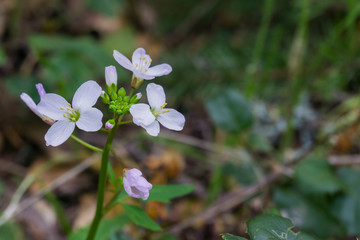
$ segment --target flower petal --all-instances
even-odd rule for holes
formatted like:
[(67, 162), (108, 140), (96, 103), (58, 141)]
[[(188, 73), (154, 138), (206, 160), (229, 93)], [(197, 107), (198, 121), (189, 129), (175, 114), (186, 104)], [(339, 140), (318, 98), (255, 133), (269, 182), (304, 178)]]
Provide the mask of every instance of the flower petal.
[(151, 76), (160, 76), (167, 75), (172, 72), (172, 67), (168, 64), (161, 64), (150, 68), (148, 70), (146, 73)]
[(157, 136), (159, 134), (160, 130), (160, 126), (158, 122), (159, 121), (155, 121), (149, 125), (139, 125), (144, 128), (149, 135), (153, 136)]
[(149, 102), (149, 106), (150, 104), (151, 108), (155, 108), (156, 110), (160, 110), (161, 106), (165, 105), (166, 97), (162, 86), (153, 83), (149, 83), (151, 84), (148, 84), (146, 89), (147, 93), (147, 97)]
[(86, 111), (85, 110), (92, 107), (96, 102), (101, 94), (102, 90), (100, 86), (95, 81), (91, 80), (84, 83), (79, 87), (75, 93), (72, 102), (73, 109), (80, 110)]
[(140, 64), (140, 58), (144, 56), (146, 53), (146, 52), (143, 48), (139, 48), (137, 49), (133, 52), (132, 59), (132, 63), (134, 67), (136, 64)]
[(117, 85), (117, 72), (115, 67), (113, 66), (109, 66), (105, 68), (105, 76), (106, 84), (107, 86), (111, 86), (113, 84)]
[(83, 112), (80, 112), (80, 117), (76, 123), (77, 127), (84, 131), (91, 132), (98, 131), (102, 126), (102, 119), (103, 115), (101, 111), (96, 108), (91, 108)]
[(148, 125), (155, 121), (155, 117), (152, 113), (149, 105), (141, 103), (137, 104), (131, 105), (130, 112), (133, 117), (133, 121), (136, 125), (140, 126), (141, 124), (146, 125)]
[(129, 59), (122, 54), (116, 50), (113, 51), (113, 56), (116, 61), (123, 67), (128, 70), (133, 71), (134, 67), (132, 63), (131, 63)]
[(70, 136), (74, 130), (75, 126), (75, 122), (71, 122), (67, 119), (63, 120), (61, 120), (56, 122), (50, 127), (45, 136), (46, 144), (47, 146), (51, 145), (52, 146), (58, 146), (66, 141)]
[(63, 116), (65, 112), (60, 108), (67, 108), (69, 103), (61, 96), (56, 94), (50, 93), (42, 96), (40, 102), (37, 106), (37, 110), (42, 114), (52, 119), (57, 120), (62, 120), (66, 117)]
[(39, 94), (40, 98), (41, 97), (46, 94), (46, 90), (45, 92), (43, 85), (40, 83), (39, 83), (35, 85)]
[(136, 77), (139, 78), (143, 79), (148, 80), (154, 79), (155, 77), (144, 73), (135, 69), (134, 68), (133, 72)]
[(24, 102), (31, 110), (33, 112), (41, 118), (42, 118), (42, 115), (37, 109), (36, 103), (33, 100), (28, 94), (24, 93), (23, 92), (20, 96), (20, 97)]
[(165, 127), (169, 129), (178, 131), (182, 130), (185, 123), (185, 119), (183, 115), (183, 114), (174, 109), (164, 109), (164, 111), (169, 111), (164, 113), (159, 114), (157, 120)]
[(142, 175), (142, 172), (139, 170), (135, 168), (131, 169), (126, 171), (126, 177), (129, 178), (134, 179), (134, 180), (138, 177)]

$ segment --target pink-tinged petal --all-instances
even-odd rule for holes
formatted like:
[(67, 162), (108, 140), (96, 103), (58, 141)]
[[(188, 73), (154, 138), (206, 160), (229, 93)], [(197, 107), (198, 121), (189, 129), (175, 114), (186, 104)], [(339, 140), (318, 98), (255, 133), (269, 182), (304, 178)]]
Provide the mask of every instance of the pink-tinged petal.
[(128, 70), (133, 71), (134, 67), (133, 65), (128, 58), (123, 55), (116, 50), (113, 51), (113, 56), (116, 61), (123, 67)]
[(128, 195), (132, 196), (132, 193), (131, 186), (126, 177), (124, 177), (123, 180), (123, 185), (125, 190)]
[(132, 59), (132, 63), (135, 68), (136, 64), (140, 65), (140, 59), (142, 56), (143, 58), (146, 53), (146, 52), (143, 48), (139, 48), (137, 49), (133, 52)]
[(127, 178), (130, 178), (135, 180), (138, 177), (142, 175), (142, 172), (139, 170), (135, 168), (129, 170), (127, 170), (125, 174), (126, 174)]
[(39, 94), (40, 98), (44, 95), (46, 94), (46, 90), (45, 92), (43, 85), (40, 83), (39, 83), (35, 85)]
[(149, 105), (141, 103), (137, 104), (131, 105), (130, 112), (133, 117), (133, 121), (136, 125), (140, 126), (141, 124), (146, 125), (148, 125), (155, 121), (155, 117), (152, 113)]
[(146, 87), (148, 101), (151, 108), (155, 108), (156, 110), (160, 110), (161, 106), (165, 105), (166, 97), (162, 86), (152, 83), (151, 83), (147, 85), (147, 89)]
[(144, 177), (140, 176), (141, 177), (138, 177), (136, 185), (136, 188), (143, 192), (148, 191), (152, 189), (152, 184), (149, 183)]
[(134, 168), (134, 169), (127, 170), (125, 171), (123, 180), (124, 186), (125, 191), (131, 196), (137, 198), (141, 198), (145, 201), (149, 196), (149, 190), (151, 190), (152, 186), (145, 178), (141, 176), (142, 174), (140, 170)]
[(110, 86), (113, 84), (117, 85), (117, 72), (115, 67), (113, 66), (109, 66), (105, 68), (105, 77), (106, 83), (109, 87)]
[(40, 102), (37, 106), (37, 110), (42, 114), (52, 119), (57, 120), (61, 120), (65, 119), (64, 115), (65, 111), (64, 110), (62, 110), (67, 108), (69, 103), (61, 96), (56, 94), (50, 93), (42, 96)]
[(37, 107), (35, 103), (31, 97), (27, 94), (26, 93), (22, 93), (20, 96), (20, 97), (22, 100), (31, 110), (33, 112), (41, 118), (42, 118), (42, 114), (37, 110)]
[(102, 126), (102, 119), (103, 115), (101, 111), (96, 108), (91, 108), (83, 112), (80, 112), (80, 117), (76, 123), (77, 127), (82, 130), (89, 132), (99, 131)]
[(183, 129), (185, 122), (185, 117), (179, 112), (174, 109), (164, 109), (164, 111), (168, 111), (169, 112), (161, 113), (159, 114), (157, 120), (165, 127), (169, 129), (179, 131)]
[(172, 67), (168, 64), (162, 64), (149, 68), (148, 71), (145, 73), (151, 76), (160, 76), (167, 75), (172, 72)]
[(140, 78), (146, 80), (150, 80), (155, 78), (155, 77), (144, 73), (135, 69), (134, 68), (133, 73), (137, 78)]
[(97, 101), (101, 94), (102, 90), (100, 86), (95, 81), (91, 80), (82, 84), (77, 90), (74, 95), (72, 102), (72, 107), (76, 110), (81, 110), (85, 111), (87, 109), (92, 107)]
[(160, 130), (160, 126), (158, 122), (159, 121), (154, 121), (152, 124), (148, 125), (139, 125), (144, 128), (149, 135), (153, 136), (157, 136), (159, 134)]
[(67, 119), (63, 120), (61, 120), (56, 122), (50, 127), (45, 136), (46, 145), (49, 146), (53, 146), (55, 147), (60, 145), (66, 141), (71, 135), (74, 130), (75, 126), (75, 122), (71, 122)]

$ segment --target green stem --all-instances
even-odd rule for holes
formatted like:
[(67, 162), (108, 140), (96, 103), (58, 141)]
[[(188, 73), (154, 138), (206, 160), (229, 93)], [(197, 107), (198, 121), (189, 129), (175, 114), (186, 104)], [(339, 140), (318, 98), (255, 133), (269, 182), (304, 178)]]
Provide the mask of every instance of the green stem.
[(120, 125), (131, 123), (134, 121), (131, 120), (129, 121), (125, 121), (117, 123)]
[(118, 126), (117, 122), (121, 121), (124, 116), (125, 115), (121, 115), (113, 128), (111, 130), (108, 136), (108, 138), (103, 151), (102, 154), (101, 166), (98, 187), (97, 200), (97, 204), (94, 218), (89, 231), (86, 239), (88, 240), (92, 240), (95, 238), (98, 227), (102, 217), (104, 197), (106, 184), (107, 170), (109, 159), (109, 155), (114, 137), (117, 129), (119, 125)]
[(94, 151), (102, 153), (103, 151), (103, 150), (92, 145), (80, 139), (74, 135), (71, 135), (72, 140), (73, 139), (84, 146)]

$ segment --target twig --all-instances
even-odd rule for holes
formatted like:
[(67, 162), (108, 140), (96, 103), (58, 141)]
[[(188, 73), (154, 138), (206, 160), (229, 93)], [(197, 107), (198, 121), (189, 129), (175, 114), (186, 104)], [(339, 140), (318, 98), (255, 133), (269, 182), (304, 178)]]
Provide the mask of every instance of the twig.
[(329, 162), (331, 165), (338, 166), (346, 166), (360, 164), (360, 154), (355, 154), (357, 155), (347, 155), (341, 156), (337, 155), (329, 156)]

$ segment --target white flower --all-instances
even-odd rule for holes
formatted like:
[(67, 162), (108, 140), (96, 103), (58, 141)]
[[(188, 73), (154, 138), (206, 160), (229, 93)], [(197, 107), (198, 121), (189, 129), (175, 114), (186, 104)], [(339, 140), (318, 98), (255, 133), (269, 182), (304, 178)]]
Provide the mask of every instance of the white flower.
[(75, 125), (82, 130), (90, 132), (97, 131), (102, 127), (102, 117), (103, 115), (101, 111), (92, 107), (96, 102), (100, 95), (102, 90), (100, 86), (94, 81), (87, 81), (80, 86), (73, 97), (72, 106), (61, 96), (53, 93), (43, 95), (40, 102), (37, 107), (39, 112), (57, 121), (53, 124), (45, 135), (46, 145), (57, 146), (65, 142), (70, 136), (74, 130)]
[[(39, 112), (36, 104), (33, 100), (28, 94), (24, 93), (23, 92), (20, 96), (21, 98), (29, 108), (45, 122), (50, 125), (52, 125), (54, 121), (54, 120), (44, 115)], [(39, 83), (35, 85), (39, 94), (40, 98), (46, 94), (46, 92), (44, 89), (43, 85), (40, 83)]]
[(109, 66), (105, 68), (105, 75), (106, 85), (110, 87), (112, 84), (116, 84), (114, 85), (117, 86), (117, 72), (115, 67), (113, 66)]
[(130, 112), (133, 117), (133, 122), (137, 125), (142, 127), (146, 130), (149, 135), (153, 136), (157, 136), (160, 130), (159, 122), (165, 127), (169, 129), (178, 131), (182, 130), (185, 122), (185, 119), (183, 115), (174, 109), (164, 108), (166, 105), (166, 99), (165, 94), (163, 88), (159, 85), (152, 83), (147, 85), (146, 92), (147, 90), (147, 96), (149, 103), (149, 105), (141, 103), (135, 104), (130, 108)]
[(150, 56), (146, 54), (145, 50), (143, 48), (139, 48), (134, 51), (132, 58), (132, 62), (126, 57), (114, 49), (113, 54), (115, 59), (120, 65), (129, 70), (133, 72), (134, 75), (138, 78), (148, 80), (154, 79), (155, 77), (169, 74), (173, 70), (169, 64), (162, 64), (149, 68), (152, 60), (151, 60)]

